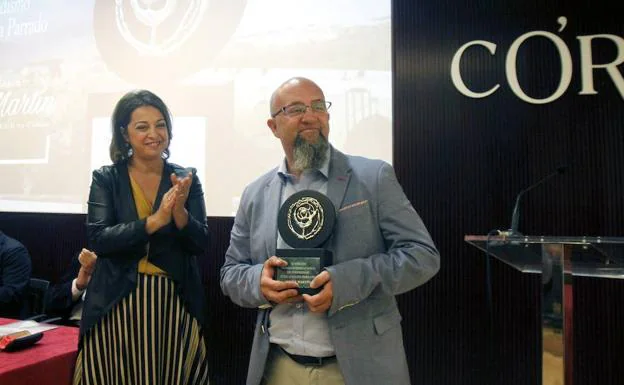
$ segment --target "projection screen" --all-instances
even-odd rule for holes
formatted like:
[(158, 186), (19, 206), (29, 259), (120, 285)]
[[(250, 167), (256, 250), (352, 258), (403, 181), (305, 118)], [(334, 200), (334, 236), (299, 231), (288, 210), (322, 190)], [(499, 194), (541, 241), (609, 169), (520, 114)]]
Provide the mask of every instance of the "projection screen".
[(280, 83), (293, 76), (306, 76), (319, 83), (331, 103), (330, 142), (344, 152), (392, 161), (391, 43), (390, 0), (177, 0), (56, 0), (0, 0), (0, 211), (85, 213), (92, 170), (111, 163), (107, 153), (111, 135), (110, 116), (118, 98), (131, 89), (146, 88), (161, 96), (171, 109), (174, 124), (170, 162), (196, 167), (205, 192), (208, 216), (233, 216), (245, 185), (283, 160), (281, 145), (267, 127), (270, 94)]

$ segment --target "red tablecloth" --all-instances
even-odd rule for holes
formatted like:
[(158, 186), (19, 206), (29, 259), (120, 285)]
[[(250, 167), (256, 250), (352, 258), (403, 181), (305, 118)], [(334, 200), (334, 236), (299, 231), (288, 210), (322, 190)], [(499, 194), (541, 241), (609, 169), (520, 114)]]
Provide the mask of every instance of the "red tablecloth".
[[(34, 345), (23, 350), (15, 352), (8, 352), (0, 351), (0, 384), (5, 385), (67, 385), (72, 383), (73, 371), (77, 353), (78, 336), (79, 332), (78, 328), (60, 326), (56, 329), (45, 331), (41, 340)], [(0, 318), (0, 325), (9, 323), (15, 320)]]

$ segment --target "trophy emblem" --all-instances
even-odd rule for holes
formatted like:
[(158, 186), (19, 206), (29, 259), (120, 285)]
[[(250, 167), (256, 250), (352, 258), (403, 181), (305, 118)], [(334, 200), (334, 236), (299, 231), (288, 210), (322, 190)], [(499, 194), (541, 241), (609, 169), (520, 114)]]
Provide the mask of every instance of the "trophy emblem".
[(288, 266), (276, 268), (275, 280), (298, 282), (300, 294), (316, 294), (321, 288), (313, 289), (308, 286), (313, 278), (321, 272), (324, 267), (331, 265), (332, 261), (332, 252), (322, 247), (328, 240), (333, 232), (336, 216), (335, 207), (328, 197), (319, 192), (311, 190), (303, 190), (292, 195), (283, 203), (278, 214), (278, 230), (285, 243), (292, 247), (292, 249), (277, 249), (275, 255), (288, 262)]

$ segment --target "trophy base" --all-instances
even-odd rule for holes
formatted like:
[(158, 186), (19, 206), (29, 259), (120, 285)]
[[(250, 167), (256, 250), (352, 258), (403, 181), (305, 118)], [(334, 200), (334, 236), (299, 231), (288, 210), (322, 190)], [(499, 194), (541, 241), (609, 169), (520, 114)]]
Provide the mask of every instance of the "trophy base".
[(276, 249), (276, 256), (288, 262), (288, 266), (284, 267), (279, 267), (275, 269), (274, 279), (281, 281), (295, 281), (299, 286), (298, 290), (299, 294), (308, 294), (313, 295), (318, 293), (323, 288), (318, 288), (314, 289), (309, 286), (314, 277), (320, 273), (324, 268), (332, 264), (332, 252), (328, 250), (320, 248), (300, 248), (296, 249)]

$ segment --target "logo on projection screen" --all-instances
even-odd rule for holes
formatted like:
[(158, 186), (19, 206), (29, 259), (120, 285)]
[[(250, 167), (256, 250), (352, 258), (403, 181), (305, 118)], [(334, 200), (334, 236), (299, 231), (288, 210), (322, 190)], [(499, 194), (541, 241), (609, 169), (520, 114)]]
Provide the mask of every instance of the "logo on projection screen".
[(125, 79), (134, 83), (147, 80), (153, 83), (159, 80), (168, 81), (188, 75), (206, 66), (208, 62), (216, 56), (235, 31), (239, 23), (246, 5), (247, 0), (97, 0), (94, 9), (94, 32), (97, 46), (109, 69)]
[(197, 29), (203, 17), (209, 1), (191, 1), (185, 9), (178, 22), (170, 24), (172, 28), (163, 30), (162, 28), (167, 20), (172, 18), (174, 13), (179, 5), (177, 1), (166, 1), (161, 8), (152, 8), (157, 1), (147, 1), (131, 0), (129, 10), (123, 5), (128, 1), (116, 0), (116, 25), (124, 40), (142, 54), (154, 56), (165, 56), (181, 46), (184, 42), (188, 40)]

